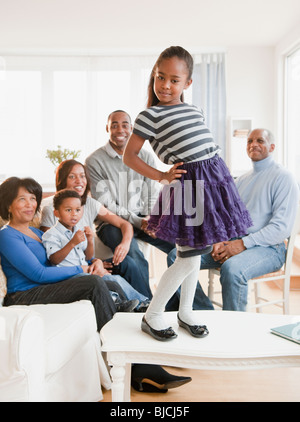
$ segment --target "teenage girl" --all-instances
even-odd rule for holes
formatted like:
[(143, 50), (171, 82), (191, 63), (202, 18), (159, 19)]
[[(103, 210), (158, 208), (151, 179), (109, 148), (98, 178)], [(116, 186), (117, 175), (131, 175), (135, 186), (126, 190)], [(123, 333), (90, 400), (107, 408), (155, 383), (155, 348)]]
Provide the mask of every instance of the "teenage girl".
[[(146, 177), (159, 181), (165, 185), (155, 206), (151, 213), (147, 229), (160, 238), (177, 244), (177, 257), (173, 265), (168, 268), (161, 278), (151, 303), (142, 321), (142, 330), (162, 341), (176, 338), (178, 334), (163, 320), (165, 305), (181, 284), (181, 295), (178, 316), (178, 323), (195, 337), (202, 337), (208, 334), (207, 326), (196, 324), (193, 318), (192, 306), (202, 254), (210, 252), (214, 243), (245, 235), (248, 227), (252, 224), (249, 214), (241, 200), (229, 171), (224, 162), (218, 155), (220, 151), (204, 121), (203, 113), (194, 106), (184, 103), (183, 92), (192, 84), (193, 58), (183, 47), (170, 47), (162, 52), (153, 68), (148, 88), (148, 108), (139, 114), (135, 122), (132, 134), (127, 144), (123, 157), (124, 163)], [(138, 154), (146, 139), (148, 139), (155, 153), (164, 163), (173, 165), (166, 173), (151, 167), (139, 158)]]

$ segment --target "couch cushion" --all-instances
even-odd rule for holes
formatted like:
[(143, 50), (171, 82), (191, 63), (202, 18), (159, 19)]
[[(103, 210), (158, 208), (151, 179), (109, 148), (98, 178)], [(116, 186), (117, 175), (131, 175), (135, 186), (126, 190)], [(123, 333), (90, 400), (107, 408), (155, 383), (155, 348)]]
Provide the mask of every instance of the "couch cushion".
[[(78, 351), (87, 342), (95, 336), (97, 329), (94, 308), (90, 301), (84, 300), (68, 304), (30, 305), (30, 309), (41, 315), (44, 323), (45, 331), (45, 343), (46, 357), (45, 361), (46, 369), (46, 376), (55, 372), (67, 363)], [(16, 305), (12, 307), (25, 307)]]

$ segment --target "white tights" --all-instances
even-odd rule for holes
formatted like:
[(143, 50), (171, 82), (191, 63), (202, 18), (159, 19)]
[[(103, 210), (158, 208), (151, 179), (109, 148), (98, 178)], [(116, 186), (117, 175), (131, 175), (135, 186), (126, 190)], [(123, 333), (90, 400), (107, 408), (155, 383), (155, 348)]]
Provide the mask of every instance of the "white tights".
[[(197, 324), (193, 319), (192, 307), (199, 274), (201, 255), (195, 255), (197, 256), (185, 257), (184, 258), (177, 256), (175, 261), (165, 272), (161, 278), (149, 307), (145, 315), (146, 320), (153, 329), (158, 330), (166, 329), (169, 325), (165, 321), (163, 315), (166, 304), (179, 287), (181, 284), (181, 290), (179, 310), (179, 316), (181, 320), (190, 325), (195, 325)], [(191, 248), (177, 246), (177, 250), (186, 250)]]

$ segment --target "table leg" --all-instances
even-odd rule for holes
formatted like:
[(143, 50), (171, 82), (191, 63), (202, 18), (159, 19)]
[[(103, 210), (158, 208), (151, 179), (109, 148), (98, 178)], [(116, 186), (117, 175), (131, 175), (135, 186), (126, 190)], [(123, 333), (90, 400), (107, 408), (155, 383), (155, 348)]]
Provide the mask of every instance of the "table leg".
[(125, 368), (124, 387), (124, 401), (126, 402), (130, 402), (131, 400), (131, 363), (126, 363)]
[(119, 402), (130, 401), (130, 376), (131, 364), (121, 364), (119, 363), (112, 366), (111, 370), (112, 384), (112, 402)]

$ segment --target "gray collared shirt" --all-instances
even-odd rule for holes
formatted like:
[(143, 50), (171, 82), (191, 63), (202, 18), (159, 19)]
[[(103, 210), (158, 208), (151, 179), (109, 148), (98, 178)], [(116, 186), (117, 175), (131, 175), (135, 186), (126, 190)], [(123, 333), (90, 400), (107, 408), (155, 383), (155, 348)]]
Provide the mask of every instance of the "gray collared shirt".
[[(106, 145), (98, 149), (89, 156), (86, 160), (86, 166), (91, 182), (91, 196), (99, 201), (112, 212), (118, 215), (128, 221), (136, 227), (140, 228), (142, 220), (140, 216), (145, 216), (149, 214), (155, 203), (158, 195), (159, 188), (159, 184), (141, 175), (124, 164), (122, 160), (122, 156), (117, 153), (108, 142)], [(156, 167), (155, 161), (153, 155), (143, 147), (139, 154), (143, 161), (153, 167)]]

